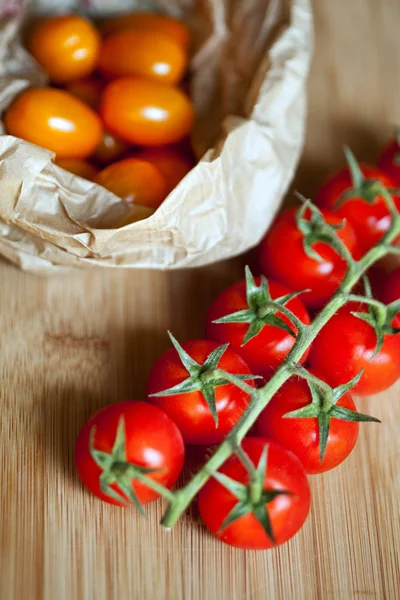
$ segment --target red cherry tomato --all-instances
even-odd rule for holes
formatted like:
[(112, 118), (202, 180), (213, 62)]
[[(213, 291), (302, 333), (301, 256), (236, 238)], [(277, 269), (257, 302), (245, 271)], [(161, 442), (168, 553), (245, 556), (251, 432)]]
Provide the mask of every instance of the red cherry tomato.
[(48, 149), (56, 153), (58, 158), (84, 158), (90, 155), (99, 142), (102, 134), (102, 127), (101, 122), (95, 112), (82, 102), (64, 90), (49, 88), (30, 88), (19, 94), (7, 109), (4, 118), (4, 122), (8, 133), (15, 136)]
[[(310, 509), (310, 491), (306, 474), (300, 462), (295, 455), (274, 442), (266, 439), (256, 438), (247, 438), (242, 442), (242, 447), (255, 467), (258, 466), (265, 447), (267, 446), (267, 466), (264, 477), (263, 490), (267, 492), (265, 505), (275, 543), (266, 532), (252, 511), (245, 512), (226, 527), (222, 527), (226, 519), (239, 502), (233, 494), (214, 478), (210, 478), (198, 494), (198, 503), (201, 516), (205, 524), (217, 538), (230, 545), (245, 549), (268, 549), (286, 542), (296, 534), (305, 522)], [(237, 457), (233, 455), (218, 471), (243, 485), (249, 486), (249, 473)]]
[[(322, 308), (334, 293), (342, 281), (347, 269), (347, 264), (332, 247), (324, 243), (314, 243), (311, 248), (322, 257), (320, 261), (307, 255), (303, 246), (304, 234), (299, 230), (296, 220), (297, 208), (287, 210), (280, 215), (274, 223), (259, 247), (259, 263), (261, 272), (295, 290), (303, 290), (307, 289), (312, 290), (302, 296), (303, 303), (310, 309), (317, 309)], [(357, 247), (356, 236), (350, 224), (346, 220), (341, 228), (336, 233), (353, 255)], [(322, 213), (326, 221), (332, 225), (340, 225), (343, 219), (334, 213), (323, 209)]]
[[(149, 400), (165, 410), (181, 431), (184, 441), (189, 444), (213, 444), (222, 441), (239, 419), (248, 405), (250, 396), (232, 384), (223, 384), (215, 387), (215, 396), (216, 410), (218, 417), (218, 427), (214, 420), (210, 409), (202, 392), (198, 390), (164, 397), (151, 396), (168, 389), (188, 379), (189, 375), (178, 354), (177, 350), (171, 349), (161, 356), (154, 365), (149, 376), (147, 386), (147, 395)], [(217, 349), (218, 345), (213, 342), (204, 340), (195, 340), (184, 343), (182, 347), (198, 364), (203, 365), (211, 352)], [(232, 350), (228, 348), (218, 362), (218, 368), (233, 374), (251, 374), (250, 370), (245, 362)], [(250, 379), (247, 384), (253, 385)], [(212, 378), (210, 385), (214, 386)]]
[(41, 20), (34, 28), (28, 41), (28, 48), (30, 52), (46, 71), (53, 82), (63, 83), (87, 76), (93, 71), (96, 65), (100, 43), (100, 36), (95, 27), (88, 20), (73, 14), (49, 17)]
[[(268, 378), (284, 360), (292, 348), (295, 342), (295, 338), (287, 332), (272, 325), (265, 325), (258, 334), (242, 346), (243, 340), (248, 330), (248, 323), (214, 323), (215, 320), (238, 311), (249, 309), (246, 293), (246, 282), (242, 280), (224, 290), (216, 299), (211, 306), (206, 321), (206, 337), (221, 343), (230, 343), (232, 348), (245, 360), (254, 373)], [(303, 323), (308, 324), (310, 320), (306, 309), (300, 298), (295, 298), (289, 301), (286, 305)], [(290, 293), (289, 289), (277, 282), (269, 280), (269, 289), (271, 297), (275, 299)], [(289, 320), (283, 315), (279, 314), (283, 321), (289, 325)], [(261, 277), (256, 277), (255, 281), (258, 286), (261, 281)], [(302, 362), (307, 358), (305, 354)]]
[[(398, 267), (389, 273), (389, 274), (382, 278), (382, 286), (378, 293), (379, 299), (386, 304), (389, 304), (395, 301), (400, 299), (400, 267)], [(400, 311), (392, 324), (396, 327), (400, 327)]]
[[(345, 168), (332, 176), (324, 183), (317, 194), (315, 202), (319, 207), (335, 211), (340, 216), (347, 219), (355, 231), (360, 248), (365, 252), (375, 245), (390, 226), (391, 220), (389, 212), (382, 198), (377, 196), (371, 204), (361, 197), (355, 197), (347, 200), (338, 208), (338, 203), (343, 194), (353, 187), (352, 180), (349, 169)], [(388, 188), (396, 188), (396, 182), (388, 175), (374, 166), (363, 164), (359, 166), (366, 180), (379, 182)], [(400, 197), (395, 197), (396, 203), (400, 209)]]
[(108, 77), (137, 76), (167, 84), (174, 85), (179, 83), (183, 76), (187, 65), (187, 56), (181, 46), (166, 34), (146, 29), (125, 29), (111, 34), (104, 40), (100, 50), (99, 61), (99, 67), (102, 73)]
[(379, 168), (390, 176), (399, 188), (400, 184), (400, 147), (398, 139), (394, 138), (387, 146), (383, 151), (379, 159), (378, 164)]
[(75, 175), (91, 181), (97, 176), (98, 170), (92, 165), (88, 162), (82, 159), (65, 158), (63, 159), (58, 159), (54, 162), (59, 166)]
[(357, 395), (365, 395), (376, 394), (389, 388), (400, 376), (400, 335), (385, 334), (382, 348), (374, 358), (373, 356), (376, 346), (376, 334), (372, 326), (363, 320), (350, 313), (354, 311), (360, 312), (366, 309), (362, 306), (349, 304), (334, 315), (319, 333), (312, 346), (309, 358), (310, 366), (323, 373), (329, 382), (335, 386), (348, 382), (364, 369), (361, 379), (353, 389), (353, 393)]
[(101, 31), (104, 36), (124, 29), (149, 30), (167, 35), (182, 46), (183, 49), (187, 51), (190, 44), (191, 35), (188, 27), (184, 21), (165, 15), (137, 11), (132, 13), (124, 14), (105, 20), (101, 25)]
[(72, 81), (65, 86), (65, 90), (92, 108), (97, 111), (100, 105), (101, 97), (102, 92), (105, 86), (105, 82), (98, 78), (94, 77), (89, 77)]
[(132, 204), (137, 204), (156, 209), (162, 202), (166, 195), (166, 184), (161, 174), (153, 164), (134, 158), (130, 158), (113, 163), (101, 171), (95, 178), (95, 182)]
[(100, 112), (107, 128), (122, 139), (133, 144), (148, 146), (157, 146), (176, 142), (184, 138), (191, 130), (194, 120), (194, 114), (192, 104), (182, 91), (176, 88), (157, 82), (130, 77), (116, 79), (105, 88)]
[(167, 186), (167, 192), (170, 193), (193, 167), (194, 166), (193, 162), (188, 156), (181, 152), (167, 148), (153, 148), (149, 149), (143, 150), (136, 155), (137, 158), (150, 162), (155, 165), (165, 179)]
[[(309, 386), (305, 379), (293, 375), (278, 391), (261, 414), (257, 422), (257, 431), (260, 436), (270, 438), (292, 452), (299, 458), (307, 473), (312, 474), (325, 472), (338, 466), (349, 456), (357, 441), (360, 423), (331, 418), (328, 438), (325, 452), (322, 462), (320, 455), (320, 438), (317, 417), (305, 418), (283, 418), (288, 413), (302, 408), (313, 402)], [(352, 411), (357, 411), (350, 393), (346, 393), (338, 401), (336, 405)], [(316, 371), (310, 371), (320, 379), (325, 380), (324, 376)]]
[[(167, 488), (172, 488), (182, 469), (184, 458), (184, 446), (179, 430), (167, 415), (160, 408), (141, 402), (131, 401), (108, 405), (96, 413), (85, 423), (78, 436), (75, 449), (75, 462), (78, 473), (85, 486), (100, 499), (115, 505), (124, 506), (134, 503), (130, 497), (133, 490), (141, 504), (154, 500), (160, 495), (143, 483), (138, 481), (129, 469), (129, 463), (140, 468), (151, 469), (147, 476)], [(105, 482), (108, 474), (110, 483)], [(119, 445), (119, 453), (114, 450)]]

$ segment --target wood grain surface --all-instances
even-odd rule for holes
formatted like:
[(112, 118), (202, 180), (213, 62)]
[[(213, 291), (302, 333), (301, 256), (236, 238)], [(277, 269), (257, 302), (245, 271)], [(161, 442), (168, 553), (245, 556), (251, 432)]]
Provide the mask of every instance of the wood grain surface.
[[(223, 545), (208, 534), (196, 517), (195, 509), (169, 533), (160, 528), (161, 502), (148, 507), (148, 518), (101, 503), (84, 491), (76, 477), (73, 464), (73, 442), (82, 423), (95, 409), (118, 399), (143, 398), (146, 375), (154, 359), (168, 347), (167, 327), (180, 339), (201, 335), (206, 306), (219, 290), (242, 275), (243, 258), (204, 269), (170, 274), (150, 272), (79, 272), (45, 281), (22, 273), (5, 263), (0, 263), (1, 399), (0, 438), (0, 600), (243, 600), (398, 599), (400, 595), (400, 481), (400, 385), (382, 395), (358, 401), (359, 408), (382, 419), (382, 425), (362, 425), (359, 443), (348, 461), (334, 472), (311, 479), (313, 498), (311, 515), (301, 532), (287, 544), (270, 552), (243, 552)], [(342, 163), (342, 143), (348, 143), (360, 158), (373, 160), (391, 130), (391, 123), (400, 122), (400, 1), (392, 0), (315, 0), (316, 50), (310, 82), (310, 103), (307, 145), (295, 185), (305, 194), (312, 194), (319, 180), (331, 169)]]

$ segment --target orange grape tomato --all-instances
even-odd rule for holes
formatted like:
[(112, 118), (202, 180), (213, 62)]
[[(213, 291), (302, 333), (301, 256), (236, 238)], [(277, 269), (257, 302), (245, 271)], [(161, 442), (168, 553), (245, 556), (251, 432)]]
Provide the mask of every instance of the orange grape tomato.
[(136, 155), (137, 158), (150, 162), (156, 166), (166, 181), (167, 189), (169, 194), (193, 167), (194, 165), (190, 158), (184, 154), (175, 150), (167, 148), (152, 148), (143, 150)]
[(163, 201), (167, 193), (166, 186), (164, 179), (156, 167), (152, 164), (148, 162), (134, 158), (129, 158), (114, 163), (102, 170), (95, 179), (96, 183), (100, 184), (113, 193), (132, 204), (137, 204), (146, 206), (156, 209)]
[(102, 125), (100, 119), (92, 109), (66, 91), (52, 88), (30, 88), (20, 93), (5, 111), (4, 121), (7, 133), (48, 149), (56, 153), (58, 158), (68, 157), (85, 158), (91, 154), (100, 141), (102, 133)]
[(57, 158), (55, 162), (58, 166), (70, 172), (75, 175), (91, 181), (95, 178), (99, 170), (87, 161), (83, 159), (67, 158)]
[(68, 83), (65, 87), (66, 91), (73, 95), (92, 108), (98, 110), (101, 100), (101, 95), (105, 85), (105, 82), (100, 79), (93, 77), (86, 77), (88, 78), (79, 79)]
[(87, 76), (94, 70), (97, 61), (101, 38), (95, 27), (87, 20), (80, 16), (72, 14), (45, 18), (39, 21), (32, 31), (27, 44), (28, 50), (47, 72), (51, 80), (56, 83), (64, 83)]
[(192, 128), (194, 121), (194, 112), (192, 104), (185, 94), (177, 88), (153, 81), (130, 77), (116, 79), (107, 85), (103, 94), (100, 112), (106, 127), (119, 137), (131, 143), (146, 146), (158, 146), (176, 142), (188, 135)]
[(166, 15), (142, 12), (135, 12), (124, 14), (105, 20), (100, 28), (103, 35), (107, 35), (116, 31), (128, 28), (149, 29), (168, 35), (180, 44), (186, 52), (189, 49), (191, 38), (190, 30), (184, 21)]
[(129, 150), (130, 146), (125, 142), (106, 130), (104, 130), (101, 140), (91, 157), (98, 164), (105, 166), (121, 158)]
[(174, 40), (163, 33), (146, 29), (128, 29), (118, 31), (106, 37), (101, 46), (99, 57), (99, 68), (104, 75), (109, 77), (132, 76), (138, 76), (172, 85), (179, 83), (183, 76), (187, 65), (187, 57), (181, 46)]

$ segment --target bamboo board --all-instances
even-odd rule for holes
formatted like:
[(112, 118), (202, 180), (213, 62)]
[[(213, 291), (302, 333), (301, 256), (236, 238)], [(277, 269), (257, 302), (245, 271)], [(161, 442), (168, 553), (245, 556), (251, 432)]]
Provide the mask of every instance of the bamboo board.
[[(243, 259), (199, 270), (180, 273), (119, 273), (98, 271), (78, 273), (50, 280), (39, 280), (0, 262), (1, 400), (0, 437), (0, 600), (243, 600), (398, 599), (400, 595), (400, 440), (397, 423), (400, 419), (400, 385), (378, 397), (359, 400), (358, 407), (382, 419), (383, 425), (368, 424), (362, 427), (359, 443), (348, 461), (334, 472), (312, 478), (313, 501), (311, 515), (303, 530), (289, 543), (271, 552), (246, 553), (223, 545), (208, 534), (198, 521), (187, 515), (170, 534), (156, 525), (161, 515), (161, 502), (148, 507), (149, 519), (140, 519), (136, 513), (104, 505), (85, 492), (74, 475), (73, 442), (82, 423), (95, 409), (118, 399), (143, 398), (146, 375), (154, 359), (168, 347), (167, 327), (181, 340), (201, 334), (207, 303), (226, 285), (242, 275)], [(332, 168), (342, 163), (342, 145), (347, 142), (361, 159), (374, 160), (393, 123), (400, 122), (400, 49), (398, 42), (400, 3), (396, 0), (315, 0), (316, 51), (310, 83), (310, 113), (307, 145), (294, 187), (311, 195), (320, 179)]]

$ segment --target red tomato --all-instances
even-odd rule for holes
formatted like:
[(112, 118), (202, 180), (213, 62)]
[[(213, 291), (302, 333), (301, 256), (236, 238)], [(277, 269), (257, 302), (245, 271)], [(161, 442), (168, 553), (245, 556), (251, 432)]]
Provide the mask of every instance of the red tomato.
[[(259, 247), (259, 263), (261, 272), (295, 290), (301, 290), (310, 289), (311, 291), (302, 295), (303, 302), (309, 309), (317, 309), (322, 308), (334, 293), (344, 278), (347, 268), (346, 261), (341, 258), (335, 250), (327, 244), (321, 242), (312, 245), (312, 250), (319, 254), (322, 260), (320, 261), (307, 255), (303, 247), (304, 234), (299, 230), (296, 220), (297, 208), (284, 211), (274, 223)], [(356, 236), (350, 224), (346, 220), (343, 227), (337, 231), (337, 235), (344, 243), (353, 255), (357, 247)], [(334, 213), (323, 209), (322, 213), (326, 221), (332, 225), (340, 225), (343, 219)]]
[(94, 77), (85, 78), (73, 81), (66, 85), (65, 88), (68, 92), (95, 110), (98, 110), (100, 104), (102, 92), (105, 86), (105, 82), (98, 78)]
[(111, 33), (125, 29), (137, 29), (141, 30), (145, 29), (164, 34), (169, 36), (181, 45), (184, 50), (187, 50), (190, 44), (190, 40), (191, 36), (188, 28), (184, 21), (165, 15), (137, 11), (132, 13), (124, 14), (108, 19), (101, 24), (101, 31), (103, 35), (108, 35)]
[(77, 15), (66, 15), (49, 17), (41, 20), (33, 30), (28, 42), (28, 50), (47, 72), (53, 82), (63, 83), (84, 77), (90, 74), (95, 69), (100, 43), (100, 35), (92, 24), (87, 20)]
[[(215, 320), (238, 311), (249, 309), (246, 293), (246, 281), (242, 280), (224, 290), (216, 299), (211, 306), (206, 321), (206, 337), (221, 343), (230, 343), (232, 348), (245, 360), (254, 373), (268, 378), (287, 356), (295, 342), (295, 338), (287, 332), (275, 326), (265, 325), (258, 334), (242, 346), (244, 338), (249, 328), (249, 323), (214, 323)], [(309, 324), (310, 320), (306, 309), (300, 298), (294, 298), (285, 305), (305, 324)], [(276, 299), (291, 292), (286, 287), (270, 279), (269, 283), (269, 291), (272, 299)], [(278, 316), (289, 326), (289, 320), (279, 312)], [(258, 286), (261, 282), (261, 278), (256, 276), (255, 281)], [(305, 354), (302, 362), (307, 358)], [(296, 331), (294, 325), (292, 330)]]
[(396, 184), (397, 187), (400, 186), (400, 147), (398, 138), (394, 138), (388, 145), (384, 150), (379, 159), (378, 164), (379, 168), (390, 176)]
[(376, 394), (389, 388), (400, 376), (400, 335), (385, 334), (382, 348), (374, 358), (372, 358), (376, 347), (376, 334), (372, 326), (363, 320), (351, 314), (350, 310), (360, 312), (366, 308), (349, 304), (333, 316), (320, 332), (312, 345), (309, 360), (311, 366), (324, 374), (332, 385), (339, 385), (349, 381), (364, 369), (360, 382), (353, 389), (353, 393), (357, 395), (365, 395)]
[[(368, 203), (363, 197), (355, 197), (348, 200), (338, 207), (337, 203), (344, 193), (353, 188), (352, 180), (349, 169), (345, 168), (332, 176), (323, 184), (316, 196), (315, 203), (320, 207), (335, 211), (340, 216), (347, 219), (354, 228), (360, 248), (365, 252), (377, 243), (382, 236), (390, 227), (391, 219), (387, 208), (382, 197), (376, 197), (372, 203)], [(366, 180), (379, 182), (388, 188), (396, 188), (396, 182), (389, 176), (376, 167), (364, 164), (359, 166)], [(396, 204), (400, 209), (400, 198), (396, 197)]]
[[(380, 300), (386, 304), (389, 304), (395, 301), (400, 299), (400, 266), (392, 271), (385, 277), (383, 279), (382, 283), (382, 287), (378, 293)], [(400, 327), (400, 311), (393, 322), (393, 326)]]
[[(310, 506), (310, 491), (306, 474), (300, 462), (295, 455), (269, 439), (247, 438), (242, 442), (242, 447), (255, 467), (259, 466), (261, 457), (267, 445), (267, 466), (264, 472), (263, 488), (265, 503), (259, 509), (266, 509), (275, 543), (264, 529), (249, 506), (249, 511), (239, 517), (226, 527), (222, 528), (223, 523), (239, 502), (235, 495), (214, 478), (210, 479), (200, 491), (198, 497), (199, 510), (204, 523), (217, 538), (230, 545), (245, 549), (267, 549), (284, 543), (296, 534), (307, 518)], [(243, 485), (249, 486), (249, 473), (237, 457), (233, 455), (218, 471)]]
[[(322, 462), (320, 456), (320, 438), (317, 418), (283, 418), (288, 413), (302, 408), (313, 402), (309, 386), (305, 379), (293, 376), (278, 391), (261, 414), (257, 422), (257, 431), (260, 436), (270, 438), (295, 454), (303, 465), (307, 473), (311, 474), (320, 473), (330, 470), (342, 463), (351, 452), (357, 441), (360, 423), (331, 418), (325, 453)], [(350, 393), (346, 393), (338, 401), (336, 405), (352, 411), (357, 411)], [(325, 380), (324, 376), (316, 371), (310, 371), (320, 379)]]
[(118, 160), (129, 150), (130, 146), (126, 143), (111, 133), (104, 129), (101, 140), (91, 157), (98, 164), (105, 166)]
[(4, 118), (7, 133), (48, 149), (56, 153), (58, 158), (84, 158), (90, 155), (99, 142), (102, 134), (102, 126), (99, 118), (89, 107), (66, 91), (50, 88), (29, 88), (21, 93), (11, 104), (7, 109)]
[(75, 175), (91, 181), (97, 176), (98, 170), (92, 165), (88, 162), (82, 159), (65, 158), (63, 159), (58, 159), (54, 162), (59, 166)]
[(132, 204), (137, 204), (156, 209), (162, 202), (166, 195), (166, 185), (162, 176), (153, 164), (134, 158), (130, 158), (113, 163), (101, 171), (95, 178), (95, 182)]
[(167, 148), (150, 148), (152, 149), (143, 150), (136, 155), (137, 158), (150, 162), (156, 166), (166, 181), (168, 194), (170, 193), (193, 167), (194, 166), (192, 160), (184, 154), (175, 150)]
[(129, 77), (124, 77), (111, 82), (106, 88), (104, 93), (100, 112), (107, 128), (122, 139), (133, 144), (148, 146), (157, 146), (176, 142), (184, 138), (191, 130), (194, 120), (194, 114), (192, 104), (182, 91), (178, 89), (158, 82)]
[(108, 77), (137, 76), (167, 84), (174, 85), (179, 83), (183, 76), (187, 65), (187, 56), (181, 46), (166, 34), (146, 29), (124, 29), (107, 36), (101, 47), (99, 58), (99, 67), (102, 73)]
[(133, 504), (132, 491), (142, 505), (155, 499), (160, 495), (135, 478), (135, 474), (128, 471), (131, 465), (139, 469), (150, 469), (146, 476), (167, 488), (172, 488), (182, 469), (184, 458), (184, 445), (179, 430), (167, 415), (160, 408), (141, 402), (131, 401), (111, 404), (97, 412), (85, 423), (78, 436), (75, 449), (75, 462), (79, 475), (86, 487), (100, 499), (115, 505), (124, 506)]
[[(154, 365), (150, 373), (147, 384), (147, 395), (149, 400), (164, 409), (181, 431), (184, 441), (189, 444), (213, 444), (222, 441), (240, 418), (249, 402), (249, 396), (237, 387), (231, 384), (222, 384), (215, 385), (212, 375), (212, 369), (208, 370), (209, 378), (209, 386), (214, 390), (216, 410), (218, 417), (218, 427), (215, 422), (204, 395), (199, 389), (185, 393), (179, 393), (164, 397), (151, 395), (169, 389), (189, 378), (189, 373), (182, 362), (176, 349), (171, 349), (161, 356)], [(210, 354), (218, 348), (218, 344), (204, 340), (195, 340), (184, 343), (182, 347), (199, 365), (203, 365)], [(251, 378), (251, 373), (246, 363), (232, 350), (227, 348), (218, 362), (218, 368), (234, 374), (248, 374)], [(253, 385), (251, 379), (247, 383)]]

